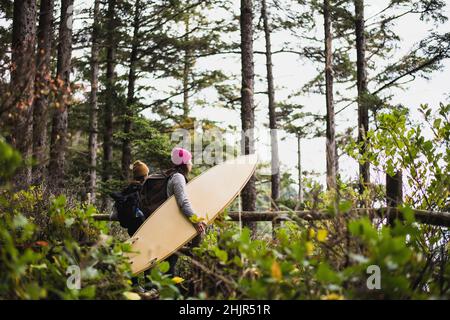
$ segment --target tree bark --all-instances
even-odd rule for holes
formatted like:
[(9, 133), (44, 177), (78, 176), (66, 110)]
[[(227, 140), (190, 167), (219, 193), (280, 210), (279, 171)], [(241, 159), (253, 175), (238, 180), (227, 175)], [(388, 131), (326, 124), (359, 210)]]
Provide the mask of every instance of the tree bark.
[[(190, 59), (191, 51), (188, 47), (184, 51), (184, 58), (183, 81), (183, 116), (186, 120), (189, 116), (190, 111), (189, 106), (189, 78), (191, 71), (191, 57)], [(185, 31), (186, 37), (185, 35), (184, 40), (187, 44), (189, 40), (190, 24), (189, 15), (187, 15), (185, 21)]]
[(336, 181), (337, 159), (336, 151), (335, 128), (334, 100), (333, 95), (333, 62), (332, 41), (333, 37), (331, 28), (332, 28), (330, 8), (330, 0), (324, 0), (323, 7), (325, 41), (325, 68), (326, 90), (326, 152), (327, 174), (327, 190), (336, 190)]
[(88, 143), (89, 157), (89, 170), (88, 191), (90, 195), (89, 199), (91, 204), (96, 202), (97, 167), (98, 131), (98, 114), (99, 110), (98, 103), (98, 88), (99, 66), (99, 45), (98, 43), (99, 39), (100, 25), (99, 21), (100, 15), (100, 0), (95, 0), (94, 5), (92, 33), (91, 60), (90, 64), (91, 68), (91, 85), (90, 102), (89, 125), (89, 139)]
[(269, 23), (266, 0), (262, 0), (261, 14), (263, 19), (263, 24), (265, 39), (265, 50), (267, 75), (268, 95), (269, 125), (271, 136), (271, 188), (272, 208), (275, 208), (280, 195), (280, 182), (278, 140), (276, 112), (275, 95), (273, 71), (271, 44), (271, 29)]
[[(107, 23), (107, 41), (106, 64), (105, 99), (105, 103), (103, 115), (104, 121), (103, 148), (103, 171), (102, 178), (104, 183), (106, 183), (112, 179), (113, 145), (113, 118), (114, 106), (116, 102), (115, 85), (116, 77), (115, 73), (117, 44), (116, 37), (116, 22), (115, 18), (116, 4), (116, 0), (108, 0)], [(103, 209), (107, 208), (110, 202), (108, 197), (103, 197)]]
[(297, 145), (298, 159), (298, 189), (299, 187), (298, 196), (299, 203), (300, 207), (303, 203), (304, 201), (303, 189), (302, 176), (301, 154), (301, 138), (300, 134), (297, 135), (297, 139), (298, 147)]
[[(367, 73), (366, 50), (365, 25), (364, 18), (364, 0), (354, 0), (355, 12), (355, 28), (356, 42), (357, 64), (357, 84), (358, 100), (357, 98), (358, 106), (358, 142), (362, 144), (359, 152), (362, 156), (366, 152), (367, 148), (367, 144), (365, 141), (366, 134), (369, 128), (369, 118), (367, 100), (368, 87), (367, 82)], [(365, 160), (359, 167), (359, 173), (361, 181), (359, 189), (361, 194), (370, 182), (370, 164)]]
[(56, 81), (58, 85), (58, 93), (57, 104), (53, 114), (51, 140), (50, 150), (49, 177), (52, 186), (56, 192), (60, 191), (64, 186), (64, 179), (66, 160), (66, 154), (68, 134), (68, 111), (70, 95), (70, 77), (71, 65), (72, 43), (72, 28), (73, 6), (73, 0), (62, 0), (61, 5), (61, 16), (59, 30), (59, 36)]
[[(254, 147), (254, 77), (253, 50), (253, 0), (241, 0), (240, 15), (241, 51), (241, 68), (242, 76), (241, 99), (241, 110), (242, 134), (243, 136), (242, 143), (243, 154), (252, 154), (255, 152)], [(255, 175), (253, 175), (241, 193), (242, 203), (242, 207), (244, 211), (252, 211), (256, 210), (256, 198)], [(253, 234), (256, 232), (256, 224), (251, 223), (244, 224), (251, 229)]]
[[(34, 94), (34, 87), (36, 71), (35, 58), (36, 26), (36, 2), (33, 0), (26, 0), (20, 1), (16, 0), (14, 3), (14, 11), (12, 31), (12, 50), (11, 93), (14, 97), (8, 118), (6, 122), (7, 126), (10, 127), (11, 133), (7, 140), (21, 153), (24, 160), (30, 160), (32, 153), (32, 125)], [(25, 187), (31, 183), (31, 166), (27, 165), (19, 171), (15, 178), (17, 187)]]
[[(401, 204), (403, 200), (402, 179), (402, 170), (397, 170), (394, 176), (390, 176), (387, 172), (386, 175), (386, 203), (387, 207), (396, 208)], [(394, 211), (388, 216), (388, 224), (393, 225), (395, 221), (398, 217), (398, 212)]]
[(51, 65), (50, 65), (53, 34), (53, 18), (54, 0), (41, 0), (38, 33), (37, 31), (38, 47), (37, 57), (36, 59), (37, 65), (36, 84), (35, 82), (36, 97), (33, 112), (33, 155), (37, 164), (33, 168), (33, 183), (38, 184), (42, 183), (46, 177), (46, 167), (48, 147), (47, 138), (48, 110), (51, 76)]
[(130, 135), (132, 130), (134, 113), (136, 73), (137, 55), (139, 44), (140, 13), (141, 12), (140, 1), (137, 0), (135, 4), (132, 45), (130, 56), (130, 62), (129, 67), (127, 97), (126, 106), (124, 114), (124, 137), (122, 149), (122, 176), (126, 179), (130, 179), (130, 167), (132, 159), (132, 152)]

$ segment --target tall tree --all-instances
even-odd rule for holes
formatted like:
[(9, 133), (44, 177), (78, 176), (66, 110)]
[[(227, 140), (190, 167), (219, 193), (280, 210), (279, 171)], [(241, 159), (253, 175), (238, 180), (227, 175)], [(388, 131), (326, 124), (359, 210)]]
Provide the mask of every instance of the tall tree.
[[(355, 14), (355, 25), (356, 47), (357, 60), (356, 64), (357, 68), (357, 89), (358, 95), (357, 99), (358, 109), (358, 142), (361, 144), (360, 149), (360, 154), (364, 155), (367, 149), (366, 134), (369, 128), (369, 110), (367, 100), (368, 89), (367, 82), (367, 72), (366, 49), (365, 24), (364, 17), (364, 0), (354, 0)], [(367, 185), (370, 181), (370, 165), (366, 160), (359, 164), (359, 173), (361, 181), (360, 186), (360, 193), (362, 193)]]
[(51, 75), (51, 56), (53, 33), (53, 20), (54, 0), (41, 0), (40, 7), (38, 32), (37, 33), (38, 45), (36, 63), (37, 63), (36, 84), (35, 82), (36, 97), (33, 110), (33, 153), (36, 163), (33, 169), (33, 182), (38, 184), (42, 182), (45, 177), (45, 171), (48, 154), (47, 132), (48, 118), (48, 111)]
[(271, 189), (272, 207), (275, 207), (280, 195), (280, 181), (279, 162), (278, 139), (277, 129), (278, 129), (276, 112), (275, 95), (273, 71), (271, 39), (271, 29), (269, 21), (266, 0), (262, 0), (261, 13), (263, 21), (263, 25), (265, 40), (265, 51), (267, 75), (268, 97), (269, 121), (269, 125), (271, 137)]
[[(244, 154), (251, 154), (255, 152), (254, 147), (254, 73), (253, 50), (253, 0), (241, 0), (240, 12), (241, 54), (241, 70), (242, 74), (241, 95), (241, 118), (243, 137), (243, 148)], [(242, 192), (242, 209), (245, 211), (255, 211), (256, 207), (256, 199), (255, 176), (253, 175), (245, 187)], [(247, 223), (246, 225), (254, 232), (256, 231), (256, 223)]]
[[(116, 34), (117, 30), (116, 13), (116, 0), (108, 0), (106, 47), (107, 45), (106, 60), (105, 101), (103, 116), (104, 120), (103, 149), (103, 173), (102, 177), (104, 183), (112, 179), (113, 146), (113, 118), (114, 106), (117, 102), (115, 88), (116, 76), (115, 71), (116, 63), (117, 43)], [(108, 205), (108, 198), (104, 198), (103, 208)]]
[(297, 160), (298, 180), (298, 202), (300, 206), (304, 201), (303, 180), (302, 170), (301, 145), (301, 136), (302, 135), (298, 134), (296, 135), (297, 141)]
[[(108, 0), (108, 9), (106, 13), (106, 55), (105, 96), (103, 110), (103, 162), (102, 183), (108, 183), (113, 177), (112, 169), (113, 165), (113, 156), (114, 112), (117, 101), (116, 82), (116, 61), (118, 40), (117, 39), (118, 19), (117, 15), (116, 0)], [(111, 203), (110, 199), (107, 197), (103, 197), (102, 209), (106, 209), (110, 207)]]
[[(184, 50), (184, 60), (182, 80), (183, 84), (183, 116), (185, 119), (189, 117), (190, 110), (189, 101), (189, 95), (190, 75), (192, 71), (192, 51), (188, 44)], [(188, 43), (190, 39), (190, 15), (186, 13), (184, 20), (185, 34), (183, 39), (185, 43)], [(190, 1), (185, 1), (188, 3)]]
[(50, 162), (49, 179), (52, 186), (57, 190), (64, 186), (64, 176), (65, 172), (68, 131), (68, 109), (70, 101), (70, 78), (72, 50), (72, 34), (73, 0), (62, 0), (61, 5), (61, 15), (59, 29), (56, 81), (59, 89), (56, 106), (53, 113), (51, 138), (50, 153)]
[(98, 129), (98, 116), (99, 108), (98, 104), (99, 64), (99, 53), (100, 17), (100, 0), (94, 0), (93, 16), (91, 54), (91, 59), (90, 63), (91, 69), (91, 78), (90, 80), (91, 84), (90, 101), (89, 124), (89, 139), (88, 143), (89, 161), (89, 174), (88, 191), (90, 195), (90, 201), (95, 204), (96, 198), (97, 170)]
[(132, 130), (135, 105), (134, 107), (135, 99), (136, 69), (138, 60), (139, 39), (140, 17), (142, 8), (140, 0), (136, 0), (134, 10), (133, 29), (133, 33), (130, 56), (129, 59), (129, 66), (127, 96), (124, 117), (124, 126), (123, 131), (124, 137), (122, 147), (122, 176), (126, 179), (130, 179), (130, 167), (132, 159), (132, 153), (131, 155), (132, 148), (130, 135)]
[(333, 87), (333, 62), (332, 41), (333, 37), (332, 33), (331, 12), (330, 0), (324, 0), (323, 5), (324, 29), (324, 35), (325, 49), (324, 53), (325, 57), (325, 79), (326, 83), (325, 87), (326, 105), (326, 157), (327, 179), (327, 186), (328, 190), (335, 190), (336, 188), (337, 161), (335, 133), (335, 115), (334, 110)]
[[(24, 159), (29, 160), (32, 154), (32, 108), (34, 100), (34, 83), (36, 70), (35, 65), (36, 22), (36, 2), (33, 0), (26, 0), (22, 1), (16, 0), (14, 3), (13, 26), (12, 31), (12, 60), (11, 83), (11, 93), (15, 98), (11, 107), (9, 123), (11, 126), (11, 137), (9, 138), (12, 145), (20, 151)], [(19, 185), (28, 185), (31, 181), (31, 167), (27, 166), (19, 172), (16, 180)]]

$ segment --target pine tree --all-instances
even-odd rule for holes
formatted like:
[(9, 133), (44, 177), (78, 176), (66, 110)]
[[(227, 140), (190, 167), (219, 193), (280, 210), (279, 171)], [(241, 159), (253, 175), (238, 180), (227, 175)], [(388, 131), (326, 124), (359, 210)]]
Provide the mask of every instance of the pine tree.
[[(12, 145), (21, 153), (23, 158), (28, 161), (31, 160), (33, 143), (32, 132), (33, 125), (32, 123), (34, 95), (34, 84), (36, 71), (35, 56), (36, 32), (36, 2), (32, 0), (14, 1), (14, 2), (14, 10), (12, 34), (12, 55), (11, 60), (12, 64), (11, 77), (11, 93), (14, 99), (10, 100), (10, 105), (5, 109), (10, 110), (10, 116), (8, 121), (11, 134), (9, 138)], [(17, 184), (21, 186), (28, 186), (31, 182), (31, 166), (28, 165), (18, 173), (16, 178)]]
[[(108, 8), (106, 14), (106, 70), (105, 79), (104, 100), (102, 116), (103, 118), (103, 160), (102, 183), (106, 185), (113, 179), (113, 155), (114, 113), (116, 107), (118, 95), (116, 91), (116, 73), (118, 37), (118, 20), (117, 15), (116, 0), (108, 0)], [(110, 199), (105, 195), (103, 198), (102, 208), (105, 209), (109, 207), (110, 203)]]
[[(366, 47), (364, 5), (364, 0), (354, 0), (355, 14), (355, 25), (356, 47), (356, 52), (357, 60), (356, 64), (357, 68), (357, 88), (358, 96), (357, 100), (358, 108), (358, 141), (360, 145), (360, 154), (364, 155), (367, 149), (367, 143), (366, 135), (369, 129), (369, 108), (367, 104), (368, 85), (367, 80), (367, 70)], [(362, 194), (370, 181), (370, 165), (368, 161), (363, 161), (359, 166), (359, 173), (361, 181), (359, 189), (361, 194)]]
[[(241, 60), (242, 76), (241, 99), (241, 116), (243, 140), (243, 154), (252, 154), (255, 152), (254, 147), (254, 75), (253, 48), (253, 0), (241, 0), (241, 13), (240, 17), (241, 37)], [(245, 211), (256, 211), (256, 199), (255, 176), (253, 175), (241, 193), (242, 201), (242, 209)], [(254, 222), (245, 224), (254, 232), (256, 232), (256, 226)]]
[(46, 168), (48, 156), (48, 134), (47, 130), (48, 124), (48, 106), (50, 102), (50, 84), (52, 76), (51, 64), (51, 55), (53, 35), (53, 20), (54, 0), (42, 0), (40, 4), (39, 23), (37, 35), (38, 45), (36, 63), (37, 61), (36, 85), (35, 83), (36, 97), (33, 112), (33, 155), (37, 164), (33, 168), (33, 181), (38, 184), (43, 182), (46, 175)]
[(271, 29), (268, 14), (266, 0), (262, 0), (261, 7), (261, 14), (263, 21), (263, 25), (265, 40), (265, 48), (267, 76), (268, 95), (269, 125), (271, 137), (271, 189), (272, 207), (275, 207), (280, 195), (280, 174), (279, 169), (280, 169), (278, 145), (278, 129), (276, 113), (275, 93), (274, 82), (272, 57), (271, 38)]
[(132, 152), (130, 135), (133, 127), (133, 118), (135, 115), (135, 105), (134, 107), (135, 99), (136, 71), (138, 60), (139, 38), (139, 31), (141, 23), (141, 1), (136, 0), (134, 8), (133, 31), (133, 35), (131, 41), (131, 48), (129, 60), (128, 87), (126, 105), (124, 115), (124, 124), (123, 131), (124, 137), (122, 147), (122, 175), (124, 179), (130, 179), (130, 167), (132, 160)]
[(93, 16), (93, 20), (91, 42), (91, 55), (90, 59), (91, 73), (90, 85), (91, 83), (90, 101), (89, 124), (89, 138), (88, 142), (89, 162), (89, 166), (88, 191), (90, 195), (90, 201), (95, 204), (96, 198), (97, 174), (97, 160), (98, 138), (98, 118), (99, 110), (98, 99), (99, 77), (99, 53), (100, 49), (99, 46), (100, 24), (100, 0), (94, 0)]
[(325, 77), (326, 85), (325, 83), (326, 109), (326, 140), (327, 186), (328, 190), (336, 190), (337, 161), (338, 162), (336, 151), (335, 128), (335, 117), (333, 91), (333, 56), (332, 45), (333, 33), (332, 35), (331, 9), (330, 0), (324, 0), (323, 5), (324, 29), (325, 51), (324, 49), (325, 61)]
[(70, 82), (72, 47), (73, 0), (62, 0), (61, 5), (61, 16), (59, 30), (58, 50), (57, 63), (56, 81), (59, 91), (55, 108), (53, 112), (50, 150), (49, 175), (50, 185), (58, 192), (63, 188), (65, 183), (64, 178), (66, 162), (66, 157), (68, 133), (68, 110), (70, 102), (71, 93)]

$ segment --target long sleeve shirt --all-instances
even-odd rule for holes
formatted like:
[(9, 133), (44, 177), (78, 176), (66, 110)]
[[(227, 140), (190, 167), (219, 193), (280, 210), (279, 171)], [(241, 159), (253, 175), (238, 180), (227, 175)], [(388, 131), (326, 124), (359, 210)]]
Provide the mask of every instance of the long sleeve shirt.
[(168, 197), (175, 195), (176, 201), (179, 207), (182, 212), (189, 220), (194, 214), (191, 204), (187, 196), (186, 189), (186, 180), (184, 176), (180, 173), (175, 173), (169, 180), (167, 186), (167, 193)]

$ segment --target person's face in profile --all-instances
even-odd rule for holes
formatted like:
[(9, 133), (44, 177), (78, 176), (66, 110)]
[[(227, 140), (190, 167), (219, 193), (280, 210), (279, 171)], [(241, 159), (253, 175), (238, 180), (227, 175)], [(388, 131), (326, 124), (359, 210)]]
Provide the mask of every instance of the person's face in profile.
[(193, 167), (192, 161), (190, 159), (189, 161), (186, 165), (188, 170), (188, 173), (191, 172), (191, 171)]

